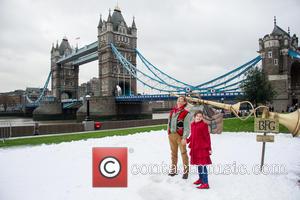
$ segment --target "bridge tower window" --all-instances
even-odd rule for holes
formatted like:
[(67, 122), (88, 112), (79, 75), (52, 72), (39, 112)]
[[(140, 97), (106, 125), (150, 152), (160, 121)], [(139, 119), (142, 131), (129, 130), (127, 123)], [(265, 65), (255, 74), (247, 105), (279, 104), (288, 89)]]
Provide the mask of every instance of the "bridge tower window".
[(272, 51), (269, 51), (268, 54), (268, 58), (272, 58)]

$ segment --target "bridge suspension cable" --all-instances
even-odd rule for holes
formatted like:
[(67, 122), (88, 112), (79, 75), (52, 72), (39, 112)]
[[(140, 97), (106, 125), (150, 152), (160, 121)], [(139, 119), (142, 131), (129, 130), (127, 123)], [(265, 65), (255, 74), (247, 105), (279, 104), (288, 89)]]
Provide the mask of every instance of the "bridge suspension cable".
[(293, 58), (295, 58), (300, 59), (300, 53), (297, 52), (292, 50), (288, 50), (288, 55), (289, 55)]
[[(242, 65), (214, 79), (198, 85), (195, 87), (199, 87), (200, 88), (205, 86), (206, 88), (210, 86), (211, 87), (216, 87), (222, 84), (227, 83), (233, 80), (241, 75), (242, 75), (252, 67), (258, 63), (261, 59), (261, 56), (257, 56), (257, 57)], [(227, 77), (230, 77), (231, 75), (234, 77), (229, 78), (229, 79), (217, 84), (213, 84), (216, 83), (219, 81)], [(233, 74), (238, 73), (235, 75)]]
[(175, 85), (182, 88), (188, 87), (192, 89), (195, 87), (191, 85), (183, 82), (172, 77), (162, 71), (151, 63), (136, 49), (135, 50), (138, 56), (143, 63), (150, 72), (157, 78), (166, 84)]
[(52, 73), (52, 71), (50, 71), (50, 72), (47, 79), (45, 83), (42, 91), (38, 98), (35, 100), (31, 100), (26, 93), (26, 97), (25, 95), (27, 101), (32, 104), (35, 104), (40, 102), (41, 100), (45, 95), (46, 89), (48, 88), (48, 84), (49, 84)]
[(191, 85), (178, 80), (170, 76), (151, 63), (136, 49), (137, 54), (148, 71), (150, 71), (150, 75), (137, 68), (128, 61), (117, 49), (112, 43), (111, 45), (112, 51), (116, 57), (122, 65), (128, 72), (140, 82), (144, 85), (154, 90), (161, 92), (169, 92), (167, 93), (176, 92), (185, 92), (187, 88), (188, 88), (195, 92), (202, 94), (208, 93), (212, 93), (212, 91), (221, 92), (235, 92), (240, 90), (239, 85), (244, 81), (245, 73), (246, 72), (257, 64), (261, 60), (261, 56), (257, 56), (257, 57), (242, 65), (214, 79), (198, 85), (194, 86)]
[[(255, 65), (261, 60), (261, 57), (259, 56), (242, 65), (238, 67), (233, 70), (214, 79), (198, 85), (197, 86), (193, 86), (189, 84), (185, 83), (174, 78), (165, 73), (155, 66), (150, 62), (136, 49), (136, 52), (138, 56), (143, 63), (150, 72), (158, 79), (167, 84), (176, 85), (183, 88), (184, 87), (188, 87), (192, 90), (197, 91), (201, 93), (205, 93), (208, 90), (223, 90), (227, 88), (227, 90), (227, 91), (236, 90), (238, 89), (234, 88), (228, 89), (228, 88), (238, 85), (243, 81), (241, 77), (244, 76), (245, 72), (247, 71)], [(241, 79), (240, 82), (236, 80)]]
[[(232, 72), (237, 72), (235, 73), (226, 73), (228, 74), (227, 76), (225, 75), (219, 76), (223, 78), (217, 78), (206, 83), (209, 83), (207, 84), (202, 84), (201, 90), (207, 90), (211, 88), (215, 90), (223, 90), (226, 88), (227, 88), (226, 92), (227, 91), (229, 91), (233, 90), (233, 89), (227, 89), (234, 86), (236, 86), (240, 84), (244, 81), (245, 75), (246, 72), (250, 69), (254, 67), (261, 59), (261, 57), (259, 56), (244, 65), (243, 66), (231, 71)], [(239, 79), (241, 80), (237, 81), (235, 81)], [(235, 91), (237, 88), (234, 88)]]
[(116, 57), (125, 69), (134, 77), (144, 85), (154, 90), (170, 93), (173, 92), (183, 92), (184, 88), (182, 88), (175, 86), (167, 84), (158, 79), (147, 74), (140, 70), (135, 66), (130, 63), (117, 49), (112, 43), (111, 45), (112, 51)]

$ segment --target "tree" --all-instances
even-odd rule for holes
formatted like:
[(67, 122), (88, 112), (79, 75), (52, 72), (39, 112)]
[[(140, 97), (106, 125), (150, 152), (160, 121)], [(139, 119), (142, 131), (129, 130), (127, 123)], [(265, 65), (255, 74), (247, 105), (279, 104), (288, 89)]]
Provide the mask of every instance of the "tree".
[(244, 98), (245, 99), (251, 102), (256, 106), (259, 104), (265, 104), (268, 102), (272, 102), (273, 98), (275, 97), (276, 93), (270, 82), (267, 78), (265, 74), (263, 73), (261, 68), (256, 67), (252, 69), (251, 69), (246, 73), (246, 77), (245, 81), (241, 84), (241, 88), (244, 93), (245, 93)]

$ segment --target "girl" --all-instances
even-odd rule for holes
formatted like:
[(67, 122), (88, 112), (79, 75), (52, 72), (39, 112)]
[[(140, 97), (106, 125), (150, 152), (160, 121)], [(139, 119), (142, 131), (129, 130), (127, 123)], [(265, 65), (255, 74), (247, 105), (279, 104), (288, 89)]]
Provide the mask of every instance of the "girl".
[(201, 189), (207, 189), (209, 188), (208, 179), (207, 167), (205, 166), (212, 163), (210, 158), (211, 152), (211, 146), (210, 135), (208, 130), (208, 126), (203, 120), (203, 114), (201, 110), (195, 112), (194, 116), (194, 120), (191, 124), (191, 134), (189, 138), (187, 140), (188, 146), (190, 149), (190, 164), (193, 165), (198, 165), (198, 167), (199, 179), (193, 183), (196, 185), (201, 185), (196, 188)]

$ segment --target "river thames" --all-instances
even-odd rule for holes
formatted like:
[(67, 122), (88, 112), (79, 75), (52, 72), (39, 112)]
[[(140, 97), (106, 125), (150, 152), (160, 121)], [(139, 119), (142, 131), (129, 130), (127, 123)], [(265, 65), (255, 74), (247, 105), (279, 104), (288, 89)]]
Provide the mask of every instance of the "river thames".
[[(32, 125), (37, 122), (40, 124), (52, 124), (71, 123), (75, 123), (78, 121), (74, 120), (61, 120), (43, 121), (34, 121), (32, 118), (28, 117), (5, 117), (1, 116), (0, 119), (0, 126), (7, 126), (7, 123), (10, 123), (12, 127), (13, 126), (24, 126), (28, 125), (28, 126)], [(152, 115), (152, 119), (164, 119), (168, 117), (168, 113), (155, 113)]]

